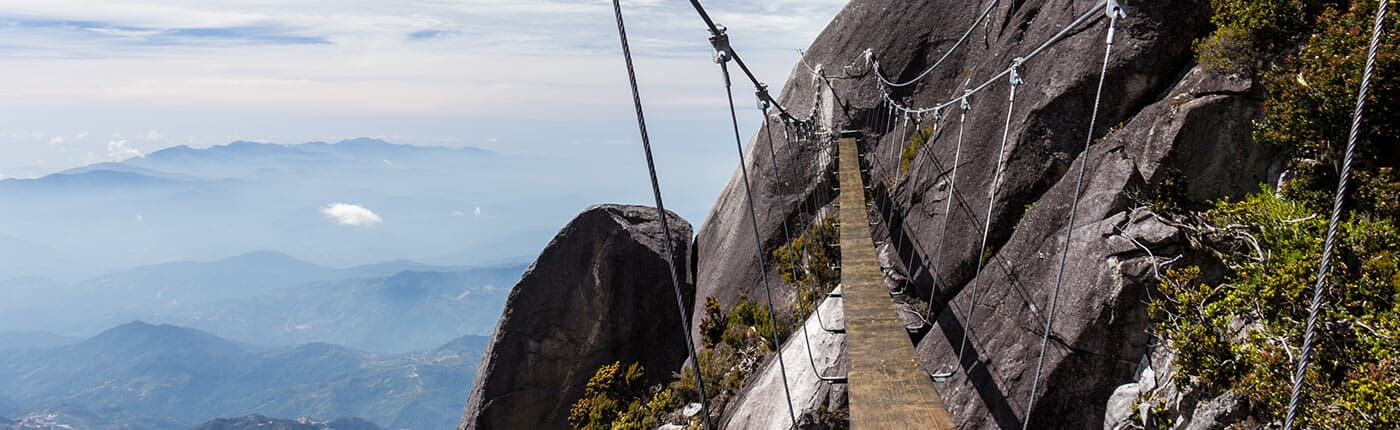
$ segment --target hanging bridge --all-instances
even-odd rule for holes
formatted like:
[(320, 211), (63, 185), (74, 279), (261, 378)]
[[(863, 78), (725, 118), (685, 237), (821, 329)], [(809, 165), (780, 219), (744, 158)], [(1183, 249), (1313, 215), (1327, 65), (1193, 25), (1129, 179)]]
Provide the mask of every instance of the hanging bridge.
[(839, 141), (838, 179), (840, 184), (839, 205), (842, 300), (847, 337), (846, 345), (849, 361), (848, 388), (852, 428), (900, 428), (953, 429), (954, 425), (931, 379), (917, 358), (904, 325), (899, 319), (886, 287), (870, 233), (856, 137), (843, 135)]
[[(905, 428), (951, 429), (956, 427), (939, 394), (935, 380), (951, 376), (951, 372), (930, 373), (919, 360), (884, 280), (871, 231), (863, 162), (874, 163), (881, 157), (863, 157), (859, 149), (856, 133), (844, 133), (835, 141), (830, 118), (817, 118), (823, 99), (819, 88), (806, 118), (798, 118), (770, 94), (730, 45), (725, 27), (716, 24), (698, 0), (689, 1), (710, 31), (715, 60), (722, 72), (756, 253), (755, 258), (773, 327), (779, 327), (765, 264), (765, 248), (756, 216), (746, 156), (738, 127), (729, 64), (734, 62), (755, 88), (773, 163), (769, 163), (773, 181), (788, 191), (795, 191), (778, 174), (780, 158), (774, 148), (770, 109), (776, 109), (789, 152), (793, 146), (812, 145), (829, 152), (828, 144), (836, 143), (837, 192), (836, 207), (841, 228), (839, 241), (841, 294), (825, 294), (842, 300), (845, 328), (828, 328), (817, 305), (813, 313), (824, 330), (845, 335), (848, 375), (830, 376), (818, 368), (808, 341), (808, 364), (823, 382), (847, 384), (851, 427), (860, 429)], [(1009, 85), (1006, 119), (995, 171), (986, 196), (988, 214), (981, 228), (981, 255), (986, 253), (992, 215), (1005, 165), (1006, 149), (1018, 87), (1026, 83), (1021, 67), (1086, 25), (1094, 25), (1096, 16), (1106, 16), (1107, 32), (1098, 84), (1084, 139), (1084, 154), (1092, 143), (1118, 20), (1127, 16), (1117, 0), (1098, 0), (1093, 7), (1030, 51), (1014, 59), (1010, 66), (974, 85), (970, 79), (943, 101), (922, 107), (913, 107), (908, 99), (896, 100), (893, 90), (917, 83), (950, 58), (1001, 1), (991, 0), (963, 34), (935, 63), (908, 80), (899, 83), (888, 78), (870, 49), (859, 55), (881, 97), (867, 126), (892, 132), (902, 141), (909, 133), (909, 123), (919, 125), (927, 114), (936, 122), (945, 119), (946, 111), (957, 108), (957, 140), (949, 188), (957, 184), (957, 165), (963, 149), (963, 129), (972, 96), (1000, 82)], [(1284, 428), (1292, 425), (1310, 349), (1347, 178), (1387, 2), (1380, 2), (1349, 138), (1346, 157), (1324, 247), (1323, 256)], [(620, 2), (612, 0), (649, 173), (663, 232), (667, 232), (664, 204), (656, 174)], [(1041, 381), (1046, 349), (1052, 329), (1071, 238), (1065, 237), (1049, 304), (1030, 393), (1020, 424), (1028, 429)], [(668, 239), (666, 255), (672, 262), (672, 279), (692, 366), (699, 368)], [(793, 405), (782, 351), (775, 355), (782, 381), (790, 422), (795, 428), (799, 420)], [(704, 428), (713, 429), (704, 378), (696, 378)], [(971, 296), (962, 330), (969, 326), (978, 300), (979, 276), (969, 282)], [(1080, 163), (1072, 205), (1077, 205), (1082, 190), (1086, 163)], [(803, 61), (815, 80), (835, 91), (819, 67), (812, 68)], [(823, 209), (802, 204), (800, 216), (816, 220)], [(1065, 235), (1073, 235), (1076, 209), (1070, 207)], [(899, 172), (894, 151), (887, 155), (886, 170)], [(968, 334), (963, 332), (956, 359), (962, 363)], [(940, 240), (933, 267), (939, 267), (944, 247)], [(794, 240), (785, 222), (781, 230), (789, 245)], [(916, 166), (932, 142), (914, 156)], [(945, 214), (940, 237), (946, 237), (948, 225)], [(808, 259), (788, 254), (789, 262)], [(802, 336), (807, 337), (806, 324), (800, 323)], [(771, 342), (780, 344), (775, 328)], [(980, 260), (976, 273), (983, 272)], [(824, 194), (817, 201), (829, 201)]]

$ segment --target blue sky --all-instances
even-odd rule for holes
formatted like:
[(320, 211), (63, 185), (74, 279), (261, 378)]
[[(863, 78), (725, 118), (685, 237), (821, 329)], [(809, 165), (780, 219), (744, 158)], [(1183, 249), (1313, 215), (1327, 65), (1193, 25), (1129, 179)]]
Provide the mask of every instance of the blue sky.
[[(575, 157), (618, 166), (601, 174), (644, 175), (609, 0), (338, 1), (217, 0), (39, 1), (18, 0), (0, 5), (0, 130), (0, 177), (31, 177), (79, 165), (122, 159), (179, 144), (201, 147), (242, 140), (290, 143), (364, 136), (417, 145), (478, 146), (509, 153)], [(711, 62), (706, 30), (685, 1), (633, 0), (623, 1), (664, 181), (686, 216), (697, 222), (735, 166), (718, 72)], [(712, 1), (706, 3), (715, 19), (729, 27), (733, 42), (762, 78), (778, 89), (805, 47), (844, 4), (843, 0)], [(757, 123), (756, 115), (743, 115), (746, 136)], [(752, 90), (738, 87), (742, 108), (753, 104), (743, 97)]]

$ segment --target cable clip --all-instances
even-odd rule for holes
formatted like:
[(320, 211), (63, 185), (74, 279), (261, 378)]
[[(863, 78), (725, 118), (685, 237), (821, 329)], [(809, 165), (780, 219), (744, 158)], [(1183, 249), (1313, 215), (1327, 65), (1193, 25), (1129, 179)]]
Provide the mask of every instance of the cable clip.
[(716, 24), (716, 29), (712, 34), (710, 41), (714, 49), (714, 61), (717, 63), (724, 63), (729, 61), (732, 56), (729, 40), (726, 27)]
[(1020, 85), (1024, 83), (1024, 80), (1021, 74), (1021, 71), (1024, 60), (1022, 57), (1017, 57), (1013, 62), (1012, 66), (1010, 69), (1010, 74), (1009, 78), (1011, 85)]
[(768, 92), (768, 86), (764, 83), (761, 82), (757, 84), (757, 90), (755, 94), (758, 101), (758, 108), (765, 112), (771, 108), (771, 97)]
[(959, 100), (959, 104), (961, 109), (965, 110), (969, 110), (971, 106), (970, 105), (969, 98), (972, 93), (970, 90), (965, 90), (964, 94)]

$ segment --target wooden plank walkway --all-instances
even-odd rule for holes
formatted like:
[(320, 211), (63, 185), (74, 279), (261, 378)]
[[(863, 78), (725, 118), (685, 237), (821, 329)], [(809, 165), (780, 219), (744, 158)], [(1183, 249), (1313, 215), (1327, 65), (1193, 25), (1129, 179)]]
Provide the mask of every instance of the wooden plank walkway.
[(856, 140), (852, 137), (842, 137), (839, 142), (839, 200), (841, 275), (847, 353), (850, 363), (848, 382), (851, 425), (853, 429), (953, 429), (954, 425), (932, 381), (919, 362), (904, 325), (898, 317), (893, 303), (884, 284), (869, 229), (863, 181), (860, 172)]

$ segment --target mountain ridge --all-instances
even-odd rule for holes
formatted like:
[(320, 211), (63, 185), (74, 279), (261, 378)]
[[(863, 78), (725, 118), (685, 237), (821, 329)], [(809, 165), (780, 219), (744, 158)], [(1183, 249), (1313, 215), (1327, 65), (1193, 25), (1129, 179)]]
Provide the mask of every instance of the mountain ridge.
[[(261, 413), (273, 416), (357, 416), (396, 428), (440, 428), (455, 423), (487, 337), (464, 335), (430, 349), (402, 354), (375, 354), (322, 342), (283, 347), (244, 344), (186, 327), (133, 321), (112, 328), (76, 344), (32, 351), (0, 353), (0, 394), (12, 400), (11, 411), (42, 411), (55, 405), (70, 404), (109, 416), (124, 415), (117, 421), (133, 423), (175, 419), (157, 429), (184, 429), (216, 418)], [(134, 390), (142, 396), (127, 395)]]

